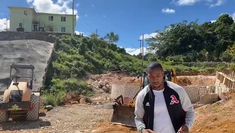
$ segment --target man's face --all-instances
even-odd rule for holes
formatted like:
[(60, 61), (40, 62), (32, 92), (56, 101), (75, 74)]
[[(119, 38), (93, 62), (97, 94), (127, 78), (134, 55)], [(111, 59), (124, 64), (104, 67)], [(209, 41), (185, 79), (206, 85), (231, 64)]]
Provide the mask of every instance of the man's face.
[(159, 69), (153, 69), (155, 70), (151, 70), (148, 75), (149, 80), (152, 87), (153, 86), (155, 88), (159, 88), (162, 84), (164, 80), (164, 74), (163, 70)]

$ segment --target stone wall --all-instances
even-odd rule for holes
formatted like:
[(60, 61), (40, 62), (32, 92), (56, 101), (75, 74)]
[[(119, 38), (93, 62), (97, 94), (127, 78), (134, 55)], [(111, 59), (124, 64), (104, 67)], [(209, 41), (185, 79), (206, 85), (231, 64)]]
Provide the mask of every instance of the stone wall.
[[(65, 33), (54, 33), (38, 32), (0, 32), (0, 41), (18, 40), (25, 40), (32, 39), (45, 41), (53, 43), (55, 42), (55, 37), (52, 37), (56, 35), (56, 36), (61, 35), (66, 35)], [(66, 34), (68, 35), (70, 34)]]

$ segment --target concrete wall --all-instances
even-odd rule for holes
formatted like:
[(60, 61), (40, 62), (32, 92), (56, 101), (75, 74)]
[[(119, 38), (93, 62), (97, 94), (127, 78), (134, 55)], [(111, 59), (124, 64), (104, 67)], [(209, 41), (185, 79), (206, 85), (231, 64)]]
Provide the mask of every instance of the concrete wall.
[(10, 81), (9, 77), (10, 67), (13, 63), (20, 64), (29, 64), (34, 65), (35, 69), (35, 74), (34, 72), (35, 77), (33, 89), (33, 91), (39, 91), (43, 84), (44, 77), (47, 69), (47, 67), (50, 62), (51, 55), (54, 48), (54, 44), (48, 42), (36, 40), (12, 40), (8, 41), (0, 41), (0, 74), (1, 72), (0, 79), (0, 94), (6, 89), (9, 84)]
[(196, 103), (196, 102), (200, 101), (200, 98), (205, 95), (207, 94), (214, 93), (215, 91), (215, 87), (213, 86), (184, 86), (184, 88), (186, 91), (192, 103)]
[(10, 65), (13, 63), (31, 64), (35, 66), (35, 79), (34, 91), (38, 91), (43, 84), (44, 77), (47, 71), (47, 66), (50, 61), (53, 49), (54, 49), (55, 37), (52, 36), (54, 35), (59, 36), (64, 34), (59, 34), (59, 33), (51, 35), (53, 34), (42, 32), (44, 33), (34, 32), (0, 32), (0, 74), (1, 72), (0, 79), (0, 94), (2, 94), (4, 90), (9, 85), (10, 81), (9, 77)]
[(18, 40), (33, 39), (45, 41), (54, 43), (55, 41), (55, 37), (52, 37), (55, 35), (57, 36), (62, 35), (66, 35), (63, 33), (64, 34), (60, 33), (55, 33), (51, 34), (53, 33), (39, 32), (0, 32), (0, 41), (14, 40)]
[(235, 89), (235, 81), (234, 77), (229, 76), (229, 74), (226, 74), (221, 72), (217, 72), (216, 75), (216, 82), (215, 84), (216, 88), (216, 92), (217, 94), (221, 94), (225, 92), (233, 91), (234, 93)]

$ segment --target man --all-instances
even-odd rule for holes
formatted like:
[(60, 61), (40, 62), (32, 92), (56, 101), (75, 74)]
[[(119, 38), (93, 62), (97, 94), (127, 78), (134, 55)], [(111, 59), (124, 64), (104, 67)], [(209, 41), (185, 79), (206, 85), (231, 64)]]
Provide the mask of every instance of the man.
[(146, 86), (143, 90), (140, 91), (136, 99), (135, 112), (135, 121), (138, 131), (142, 133), (188, 133), (193, 124), (195, 117), (193, 106), (185, 90), (180, 86), (172, 82), (164, 80), (164, 71), (160, 63), (152, 63), (147, 69), (148, 77), (150, 84)]

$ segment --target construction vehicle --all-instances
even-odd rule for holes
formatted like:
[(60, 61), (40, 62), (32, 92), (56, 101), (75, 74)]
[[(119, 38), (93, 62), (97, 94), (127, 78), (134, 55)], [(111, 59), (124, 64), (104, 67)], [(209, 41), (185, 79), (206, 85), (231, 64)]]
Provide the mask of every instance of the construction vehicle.
[[(113, 110), (113, 114), (111, 120), (112, 123), (115, 124), (119, 124), (131, 127), (136, 127), (134, 119), (135, 115), (134, 116), (135, 104), (135, 99), (138, 94), (145, 86), (149, 84), (149, 83), (146, 72), (145, 74), (144, 72), (142, 79), (141, 80), (142, 84), (141, 84), (140, 88), (131, 100), (129, 99), (131, 98), (123, 97), (123, 95), (118, 96), (115, 100), (114, 98)], [(171, 81), (176, 83), (177, 81), (175, 70), (174, 69), (170, 71), (165, 71), (165, 80)]]
[(33, 90), (34, 74), (34, 66), (32, 65), (12, 64), (10, 67), (10, 78), (11, 82), (9, 86), (4, 92), (2, 101), (0, 101), (0, 122), (4, 122), (10, 120), (38, 120), (39, 116), (40, 96), (40, 92), (34, 92)]

